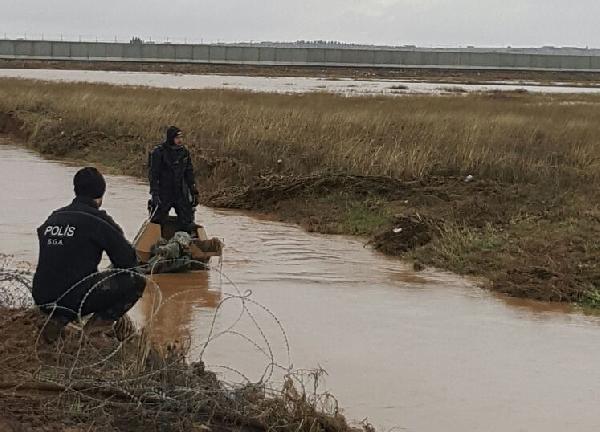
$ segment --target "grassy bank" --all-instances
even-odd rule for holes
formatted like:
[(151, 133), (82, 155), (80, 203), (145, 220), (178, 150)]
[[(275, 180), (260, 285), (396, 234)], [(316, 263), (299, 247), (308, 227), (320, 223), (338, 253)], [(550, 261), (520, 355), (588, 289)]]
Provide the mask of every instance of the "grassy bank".
[(490, 288), (513, 295), (553, 301), (580, 301), (594, 303), (600, 286), (597, 234), (600, 230), (600, 212), (597, 203), (600, 174), (600, 98), (593, 96), (548, 96), (517, 93), (389, 98), (345, 98), (326, 94), (294, 95), (257, 94), (228, 91), (184, 91), (75, 84), (46, 84), (7, 79), (0, 82), (0, 112), (4, 113), (3, 130), (21, 133), (30, 145), (45, 154), (97, 162), (128, 174), (144, 176), (147, 150), (159, 142), (165, 127), (174, 123), (186, 131), (187, 144), (193, 152), (205, 204), (264, 211), (320, 232), (368, 235), (373, 245), (387, 254), (406, 256), (417, 263), (488, 278)]

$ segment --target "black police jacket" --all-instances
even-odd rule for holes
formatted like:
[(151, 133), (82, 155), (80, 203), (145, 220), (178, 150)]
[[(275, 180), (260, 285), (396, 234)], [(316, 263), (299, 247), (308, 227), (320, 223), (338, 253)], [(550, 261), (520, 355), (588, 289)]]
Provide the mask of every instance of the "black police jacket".
[(162, 201), (169, 201), (188, 197), (196, 192), (194, 176), (194, 170), (189, 151), (182, 145), (164, 143), (155, 147), (149, 156), (149, 172), (150, 192), (153, 196), (158, 195)]
[[(70, 205), (54, 211), (37, 230), (39, 242), (39, 259), (33, 282), (32, 293), (36, 304), (41, 305), (52, 303), (69, 291), (64, 297), (78, 297), (76, 293), (84, 285), (78, 283), (88, 276), (98, 272), (98, 266), (102, 257), (102, 253), (106, 252), (113, 266), (119, 269), (128, 269), (137, 266), (138, 261), (135, 250), (126, 239), (120, 226), (104, 211), (98, 209), (92, 199), (76, 197)], [(77, 284), (76, 288), (70, 288)]]

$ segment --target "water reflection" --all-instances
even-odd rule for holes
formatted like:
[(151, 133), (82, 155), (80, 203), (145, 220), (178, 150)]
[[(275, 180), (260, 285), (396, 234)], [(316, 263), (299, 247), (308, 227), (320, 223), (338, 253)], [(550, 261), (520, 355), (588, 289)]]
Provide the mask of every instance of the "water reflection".
[(131, 314), (140, 327), (152, 327), (151, 335), (153, 340), (164, 345), (176, 341), (181, 342), (192, 338), (191, 330), (194, 326), (194, 311), (201, 309), (215, 310), (221, 299), (221, 292), (209, 288), (209, 273), (205, 271), (190, 273), (154, 275), (147, 285), (144, 295), (135, 307)]

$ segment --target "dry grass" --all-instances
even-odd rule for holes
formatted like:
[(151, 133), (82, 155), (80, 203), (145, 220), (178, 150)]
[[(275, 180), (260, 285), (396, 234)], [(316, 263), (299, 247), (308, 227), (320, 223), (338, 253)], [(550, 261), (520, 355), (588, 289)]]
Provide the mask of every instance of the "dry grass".
[[(404, 179), (422, 178), (433, 175), (472, 175), (510, 182), (541, 181), (555, 184), (576, 181), (597, 181), (600, 164), (600, 110), (594, 108), (600, 101), (597, 97), (554, 97), (511, 94), (435, 97), (425, 96), (398, 98), (347, 98), (320, 94), (296, 96), (215, 91), (187, 91), (123, 88), (89, 85), (40, 84), (26, 81), (6, 80), (0, 83), (0, 108), (3, 112), (18, 111), (31, 132), (31, 140), (43, 150), (55, 153), (70, 153), (99, 141), (120, 157), (127, 156), (132, 170), (145, 158), (145, 150), (160, 141), (166, 125), (176, 124), (186, 131), (188, 144), (196, 156), (212, 161), (231, 161), (240, 180), (247, 181), (262, 172), (279, 169), (294, 174), (307, 174), (322, 170), (339, 171), (352, 174), (391, 176)], [(230, 179), (231, 168), (222, 163), (213, 168), (217, 178)], [(584, 100), (589, 104), (566, 103)], [(63, 130), (67, 134), (66, 141), (60, 134)]]
[[(80, 84), (48, 84), (19, 80), (1, 80), (0, 85), (0, 113), (12, 113), (4, 129), (15, 129), (14, 118), (31, 145), (44, 153), (100, 163), (126, 173), (144, 176), (147, 151), (161, 140), (166, 125), (175, 124), (183, 129), (196, 163), (198, 179), (209, 203), (267, 211), (316, 231), (373, 235), (390, 229), (389, 225), (418, 213), (433, 221), (430, 244), (419, 246), (412, 256), (424, 263), (491, 279), (493, 288), (511, 294), (548, 300), (579, 301), (600, 289), (600, 270), (595, 259), (598, 249), (592, 242), (600, 232), (599, 184), (600, 168), (600, 97), (591, 95), (537, 95), (518, 92), (463, 95), (349, 98), (325, 94), (291, 95), (263, 94), (228, 91), (187, 91)], [(414, 244), (411, 239), (393, 239), (382, 235), (393, 247), (380, 247), (393, 254), (394, 244)], [(372, 177), (385, 180), (386, 187), (373, 186)], [(466, 175), (474, 176), (474, 182), (462, 182)]]

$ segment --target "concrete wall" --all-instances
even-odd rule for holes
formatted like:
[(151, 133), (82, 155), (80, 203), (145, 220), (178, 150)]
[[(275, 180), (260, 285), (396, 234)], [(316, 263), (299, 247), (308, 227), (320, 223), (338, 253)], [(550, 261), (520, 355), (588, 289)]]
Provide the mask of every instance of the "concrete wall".
[(422, 68), (489, 69), (593, 71), (600, 71), (600, 55), (567, 55), (485, 51), (481, 50), (381, 49), (294, 47), (265, 47), (259, 46), (159, 44), (144, 44), (9, 40), (0, 40), (0, 58), (9, 59), (36, 59), (102, 61), (210, 63), (246, 64), (265, 65), (297, 65)]

